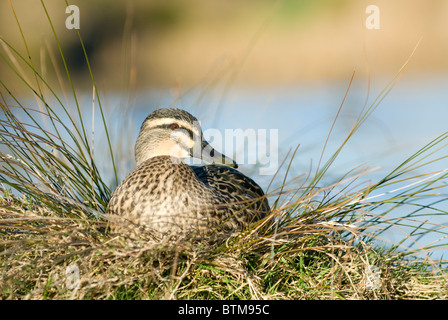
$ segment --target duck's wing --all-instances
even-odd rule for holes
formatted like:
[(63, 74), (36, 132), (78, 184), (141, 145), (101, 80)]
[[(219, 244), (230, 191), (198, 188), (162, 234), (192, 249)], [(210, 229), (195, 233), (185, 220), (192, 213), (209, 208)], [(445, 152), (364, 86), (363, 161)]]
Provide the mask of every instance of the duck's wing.
[(253, 207), (258, 211), (258, 216), (263, 217), (268, 213), (270, 209), (268, 201), (261, 187), (257, 183), (234, 168), (222, 166), (210, 165), (204, 166), (191, 166), (198, 179), (206, 185), (222, 198), (230, 202), (233, 201), (239, 201), (246, 205), (254, 203)]

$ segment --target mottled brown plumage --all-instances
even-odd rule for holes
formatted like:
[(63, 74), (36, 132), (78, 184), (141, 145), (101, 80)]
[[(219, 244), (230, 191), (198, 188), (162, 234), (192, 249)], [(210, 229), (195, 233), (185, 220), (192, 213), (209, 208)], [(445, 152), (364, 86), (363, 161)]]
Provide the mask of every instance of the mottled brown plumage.
[(136, 147), (137, 168), (127, 176), (112, 194), (107, 211), (112, 217), (112, 230), (134, 236), (144, 233), (158, 240), (168, 238), (222, 239), (263, 217), (270, 209), (262, 189), (251, 179), (231, 167), (214, 165), (196, 166), (189, 166), (180, 159), (189, 156), (200, 158), (209, 163), (226, 163), (236, 167), (236, 163), (211, 148), (203, 138), (201, 130), (196, 118), (184, 110), (176, 109), (158, 109), (148, 116), (142, 125)]

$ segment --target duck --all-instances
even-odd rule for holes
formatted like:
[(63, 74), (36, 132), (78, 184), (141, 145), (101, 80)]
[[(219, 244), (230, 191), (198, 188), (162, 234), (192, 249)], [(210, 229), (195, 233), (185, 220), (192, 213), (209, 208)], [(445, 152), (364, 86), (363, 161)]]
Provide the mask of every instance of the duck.
[[(135, 155), (136, 167), (117, 187), (111, 195), (106, 211), (107, 216), (111, 218), (111, 231), (133, 237), (143, 236), (155, 241), (161, 241), (165, 239), (201, 240), (206, 239), (213, 241), (225, 240), (252, 224), (262, 219), (268, 214), (270, 209), (268, 200), (261, 187), (253, 180), (239, 171), (235, 161), (214, 149), (205, 139), (199, 121), (187, 111), (177, 108), (161, 108), (150, 113), (142, 123), (135, 146)], [(188, 158), (200, 159), (203, 165), (189, 165), (184, 161)]]

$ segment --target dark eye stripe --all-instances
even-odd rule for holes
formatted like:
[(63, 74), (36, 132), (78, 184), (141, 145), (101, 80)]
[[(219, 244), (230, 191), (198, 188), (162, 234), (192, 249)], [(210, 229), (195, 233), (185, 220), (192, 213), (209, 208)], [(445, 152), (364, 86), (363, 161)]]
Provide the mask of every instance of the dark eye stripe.
[[(194, 135), (193, 131), (192, 130), (187, 128), (180, 125), (179, 124), (179, 128), (175, 130), (183, 130), (187, 131), (187, 132), (191, 139), (193, 139)], [(163, 124), (155, 127), (153, 128), (167, 129), (172, 130), (171, 127), (172, 124)]]

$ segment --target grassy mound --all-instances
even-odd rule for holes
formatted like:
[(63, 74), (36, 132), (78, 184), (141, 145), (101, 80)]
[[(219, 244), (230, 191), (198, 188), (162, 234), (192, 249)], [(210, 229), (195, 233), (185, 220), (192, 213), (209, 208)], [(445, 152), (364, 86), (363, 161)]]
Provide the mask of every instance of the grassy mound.
[[(431, 223), (431, 217), (448, 213), (440, 207), (448, 199), (442, 191), (447, 187), (448, 170), (441, 165), (446, 158), (446, 132), (424, 146), (382, 179), (366, 185), (358, 184), (364, 173), (361, 169), (349, 170), (334, 183), (325, 182), (325, 174), (349, 139), (382, 101), (402, 73), (404, 66), (370, 106), (363, 109), (348, 136), (334, 154), (325, 163), (320, 161), (316, 172), (301, 180), (299, 186), (287, 182), (287, 175), (273, 178), (283, 180), (281, 188), (268, 191), (274, 202), (269, 216), (222, 244), (214, 246), (184, 243), (174, 247), (162, 243), (156, 244), (146, 241), (144, 233), (139, 241), (132, 241), (124, 235), (109, 234), (103, 214), (110, 195), (110, 189), (95, 164), (93, 134), (85, 127), (76, 91), (51, 19), (47, 14), (66, 74), (65, 79), (60, 79), (62, 88), (69, 88), (76, 106), (70, 110), (35, 67), (27, 48), (26, 37), (22, 34), (26, 53), (21, 53), (1, 37), (0, 62), (21, 80), (27, 93), (36, 99), (34, 106), (24, 102), (8, 85), (6, 80), (0, 78), (0, 194), (0, 297), (4, 299), (416, 299), (446, 299), (448, 295), (448, 275), (443, 261), (432, 261), (430, 252), (447, 246), (447, 226)], [(117, 170), (102, 107), (88, 58), (85, 53), (93, 88), (93, 112), (99, 109), (104, 127), (97, 129), (106, 133), (113, 176), (117, 182)], [(379, 242), (384, 232), (391, 228), (410, 229), (400, 241), (386, 246)], [(437, 235), (439, 239), (428, 246), (419, 246), (418, 239), (428, 233)], [(421, 173), (428, 164), (441, 164), (438, 171)], [(410, 241), (415, 244), (406, 248), (405, 241)]]

